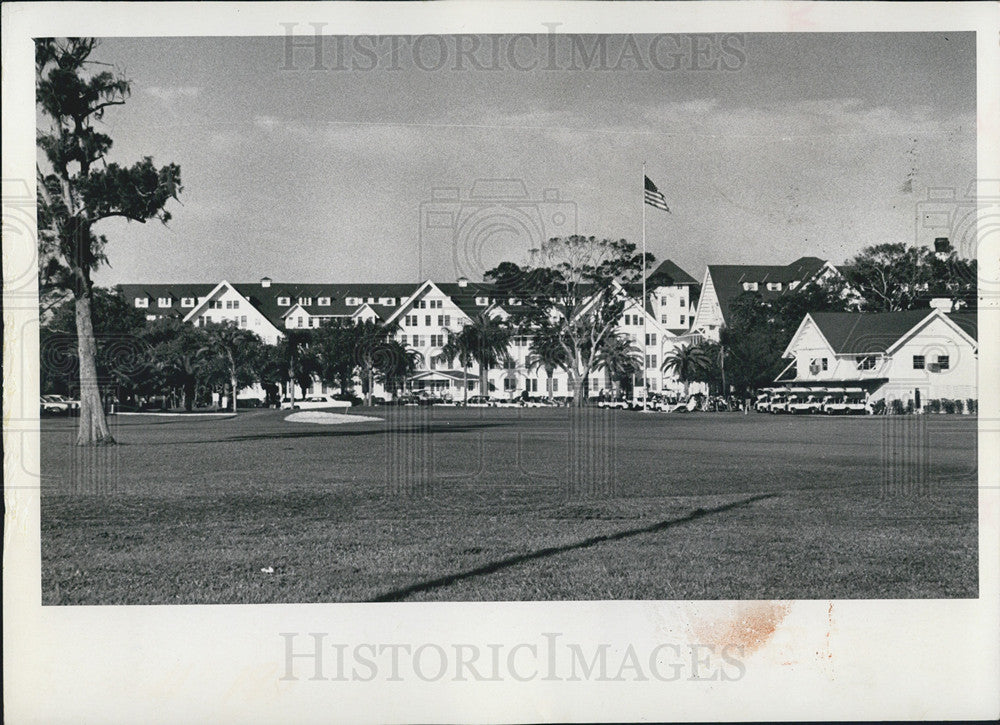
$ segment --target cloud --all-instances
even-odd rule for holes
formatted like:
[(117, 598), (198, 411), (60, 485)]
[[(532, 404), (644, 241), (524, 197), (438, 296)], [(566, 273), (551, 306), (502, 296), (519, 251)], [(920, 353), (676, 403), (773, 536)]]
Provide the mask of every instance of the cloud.
[(143, 89), (145, 93), (157, 99), (167, 106), (171, 106), (178, 101), (197, 98), (201, 94), (202, 88), (195, 86), (151, 86)]

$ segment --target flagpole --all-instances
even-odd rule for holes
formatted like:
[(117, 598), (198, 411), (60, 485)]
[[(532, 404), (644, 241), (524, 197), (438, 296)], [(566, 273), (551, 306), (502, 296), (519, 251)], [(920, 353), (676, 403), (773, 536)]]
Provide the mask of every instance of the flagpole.
[(643, 373), (642, 377), (643, 385), (643, 411), (648, 411), (648, 384), (647, 380), (648, 352), (647, 315), (646, 308), (647, 296), (645, 266), (646, 248), (646, 224), (645, 197), (646, 163), (643, 160), (642, 168), (643, 172), (642, 213), (642, 290), (641, 311), (643, 322), (643, 351), (642, 366)]

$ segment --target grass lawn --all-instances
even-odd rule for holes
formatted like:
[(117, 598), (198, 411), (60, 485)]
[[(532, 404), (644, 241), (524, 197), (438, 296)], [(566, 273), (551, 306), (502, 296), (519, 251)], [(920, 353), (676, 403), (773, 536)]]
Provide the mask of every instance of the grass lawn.
[(976, 417), (966, 416), (825, 418), (730, 414), (648, 414), (624, 411), (545, 409), (355, 408), (385, 421), (328, 426), (284, 422), (287, 411), (247, 411), (232, 419), (111, 417), (118, 446), (90, 450), (73, 447), (75, 420), (42, 420), (42, 597), (45, 604), (133, 604), (309, 602), (401, 600), (913, 598), (977, 597)]

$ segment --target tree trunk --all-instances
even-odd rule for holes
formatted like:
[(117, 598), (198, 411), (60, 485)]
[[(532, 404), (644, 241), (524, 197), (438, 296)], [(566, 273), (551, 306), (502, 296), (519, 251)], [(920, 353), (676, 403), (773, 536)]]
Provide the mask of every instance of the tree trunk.
[(582, 407), (587, 393), (586, 384), (586, 375), (582, 376), (576, 373), (575, 377), (569, 378), (575, 382), (572, 403), (574, 407)]
[(232, 396), (232, 411), (235, 415), (237, 412), (237, 381), (235, 367), (231, 367), (230, 372), (230, 380)]
[(463, 388), (463, 404), (467, 406), (468, 396), (468, 366), (463, 363), (463, 380), (462, 384)]
[(480, 364), (479, 368), (480, 386), (480, 394), (487, 397), (489, 396), (488, 385), (489, 387), (488, 374), (489, 370), (486, 365)]
[(75, 312), (77, 333), (80, 382), (80, 411), (76, 445), (103, 445), (116, 443), (110, 433), (103, 410), (97, 378), (96, 359), (96, 350), (91, 311), (91, 297), (88, 291), (75, 298)]
[(184, 402), (185, 411), (192, 412), (194, 406), (196, 391), (196, 379), (192, 376), (185, 378), (183, 390)]
[(553, 402), (554, 396), (554, 391), (553, 380), (554, 370), (547, 370), (547, 395), (549, 403)]

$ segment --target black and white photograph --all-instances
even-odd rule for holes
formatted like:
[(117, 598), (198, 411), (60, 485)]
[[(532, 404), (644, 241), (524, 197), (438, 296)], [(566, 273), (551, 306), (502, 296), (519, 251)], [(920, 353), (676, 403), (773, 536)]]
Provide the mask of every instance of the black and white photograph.
[[(623, 33), (595, 22), (581, 32), (560, 6), (599, 12), (612, 3), (553, 3), (518, 25), (449, 22), (428, 33), (392, 21), (405, 3), (357, 3), (288, 12), (266, 2), (267, 22), (223, 14), (215, 32), (166, 28), (32, 33), (15, 52), (32, 52), (32, 108), (17, 108), (35, 145), (17, 149), (35, 175), (3, 171), (7, 532), (33, 529), (28, 596), (42, 619), (135, 622), (147, 617), (211, 617), (178, 637), (225, 630), (226, 612), (328, 611), (329, 618), (254, 629), (256, 656), (213, 709), (174, 710), (186, 722), (329, 718), (331, 711), (280, 711), (281, 697), (337, 698), (333, 685), (409, 680), (433, 693), (435, 683), (671, 683), (747, 686), (758, 664), (833, 680), (840, 601), (920, 612), (946, 605), (971, 614), (948, 621), (975, 645), (974, 625), (996, 607), (997, 470), (980, 456), (996, 446), (995, 354), (997, 293), (995, 236), (1000, 180), (983, 165), (984, 133), (996, 141), (996, 94), (983, 94), (982, 27), (996, 21), (995, 7), (957, 22), (849, 30), (809, 16), (811, 3), (788, 5), (784, 27), (743, 31), (716, 6), (714, 30), (676, 30), (666, 3), (628, 3), (661, 20)], [(362, 721), (566, 721), (589, 717), (574, 706), (444, 711), (390, 701), (357, 716)], [(917, 717), (921, 694), (897, 692), (883, 710), (831, 710), (824, 715)], [(961, 702), (959, 683), (942, 695), (938, 716), (995, 711), (996, 695)], [(651, 705), (644, 694), (614, 718), (706, 717), (693, 710)], [(179, 664), (153, 686), (165, 703), (186, 696)], [(128, 720), (91, 702), (52, 717)], [(524, 638), (466, 634), (495, 618), (496, 628), (530, 626)], [(497, 5), (517, 12), (521, 3), (430, 3), (437, 14)], [(422, 624), (437, 632), (411, 642), (387, 623)], [(553, 630), (545, 606), (583, 619)], [(359, 621), (353, 640), (335, 629), (339, 611)], [(996, 668), (995, 623), (979, 644)], [(770, 716), (809, 717), (796, 700)], [(250, 709), (258, 688), (275, 691), (266, 708)], [(655, 621), (649, 635), (611, 633)], [(18, 721), (42, 721), (21, 705)]]

